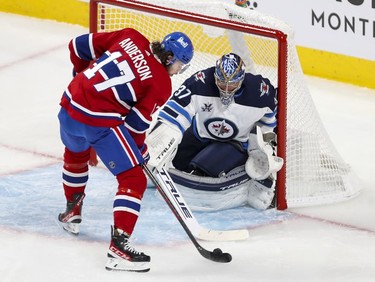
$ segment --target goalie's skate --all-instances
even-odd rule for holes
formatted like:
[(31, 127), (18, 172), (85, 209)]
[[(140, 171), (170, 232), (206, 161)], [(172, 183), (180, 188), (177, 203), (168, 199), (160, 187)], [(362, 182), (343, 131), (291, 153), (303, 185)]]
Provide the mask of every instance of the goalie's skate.
[(136, 251), (129, 243), (129, 237), (126, 233), (119, 229), (112, 227), (112, 237), (109, 249), (107, 255), (108, 259), (105, 268), (108, 270), (129, 271), (140, 272), (146, 272), (150, 270), (150, 256), (144, 254), (144, 253)]
[(82, 209), (83, 199), (85, 196), (85, 194), (75, 194), (73, 197), (74, 200), (71, 202), (67, 202), (66, 210), (64, 213), (60, 213), (58, 217), (58, 219), (63, 228), (63, 229), (72, 234), (77, 235), (79, 234), (79, 224), (80, 224), (82, 220), (81, 213)]

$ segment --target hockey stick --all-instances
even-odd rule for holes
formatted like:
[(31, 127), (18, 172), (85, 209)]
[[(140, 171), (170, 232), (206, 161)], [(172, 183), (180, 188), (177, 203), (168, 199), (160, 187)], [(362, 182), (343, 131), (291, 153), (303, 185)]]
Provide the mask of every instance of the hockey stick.
[(181, 194), (178, 190), (168, 172), (164, 168), (161, 172), (154, 169), (153, 174), (154, 178), (158, 181), (158, 185), (163, 188), (164, 192), (168, 197), (170, 202), (172, 203), (179, 213), (182, 219), (195, 237), (198, 239), (209, 241), (230, 241), (245, 240), (249, 238), (249, 234), (248, 230), (244, 229), (232, 230), (217, 230), (207, 229), (201, 226), (196, 219), (183, 198)]
[[(146, 165), (144, 165), (143, 168), (146, 173), (162, 196), (165, 201), (168, 205), (178, 220), (188, 236), (200, 254), (205, 258), (214, 262), (227, 263), (232, 260), (232, 256), (228, 253), (223, 253), (221, 249), (217, 248), (212, 251), (209, 251), (205, 249), (199, 244), (191, 231), (185, 222), (183, 218), (185, 216), (192, 216), (192, 214), (188, 208), (185, 204), (181, 196), (175, 186), (173, 182), (170, 178), (168, 173), (163, 167), (160, 172), (154, 168), (154, 172), (157, 176), (157, 179), (154, 175)], [(167, 196), (173, 194), (174, 200)], [(178, 203), (178, 209), (174, 203)], [(168, 184), (169, 188), (166, 187)]]

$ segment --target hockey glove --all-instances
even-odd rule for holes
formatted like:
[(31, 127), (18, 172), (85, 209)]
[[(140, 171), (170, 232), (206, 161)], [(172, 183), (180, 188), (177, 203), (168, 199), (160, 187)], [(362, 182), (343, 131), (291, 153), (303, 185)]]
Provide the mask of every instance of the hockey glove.
[(148, 148), (146, 144), (143, 144), (141, 148), (140, 147), (140, 151), (144, 160), (144, 164), (147, 164), (150, 159), (150, 155), (148, 151)]
[(150, 151), (150, 160), (148, 163), (148, 165), (153, 167), (160, 168), (165, 165), (169, 165), (172, 160), (176, 154), (178, 145), (181, 141), (182, 137), (181, 131), (176, 127), (172, 125), (165, 123), (161, 121), (158, 121), (155, 126), (152, 130), (147, 136), (145, 142), (148, 146)]
[(269, 142), (264, 142), (263, 135), (261, 129), (257, 125), (256, 134), (250, 133), (249, 140), (249, 144), (248, 153), (249, 157), (245, 165), (245, 169), (247, 173), (252, 179), (259, 180), (264, 180), (273, 173), (279, 171), (283, 164), (283, 159), (274, 155), (274, 150), (272, 146)]

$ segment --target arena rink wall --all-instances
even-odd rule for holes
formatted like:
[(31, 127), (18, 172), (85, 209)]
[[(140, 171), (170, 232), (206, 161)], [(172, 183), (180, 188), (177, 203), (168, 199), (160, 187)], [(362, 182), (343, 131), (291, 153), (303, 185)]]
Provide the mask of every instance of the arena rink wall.
[[(305, 74), (352, 84), (359, 86), (375, 89), (375, 81), (374, 77), (375, 71), (375, 62), (350, 56), (343, 55), (314, 49), (297, 46), (297, 49), (301, 63), (302, 68)], [(13, 0), (11, 1), (0, 1), (0, 11), (4, 12), (17, 14), (44, 19), (54, 20), (73, 24), (77, 24), (88, 28), (89, 24), (89, 9), (88, 0)], [(183, 0), (177, 0), (182, 2)]]

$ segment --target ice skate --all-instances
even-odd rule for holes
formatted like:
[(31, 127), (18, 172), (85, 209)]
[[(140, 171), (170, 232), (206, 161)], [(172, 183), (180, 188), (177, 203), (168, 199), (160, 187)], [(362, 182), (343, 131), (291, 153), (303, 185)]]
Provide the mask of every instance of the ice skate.
[(129, 243), (129, 237), (126, 233), (119, 229), (112, 228), (112, 237), (110, 245), (107, 256), (108, 260), (105, 267), (108, 270), (128, 271), (139, 272), (146, 272), (150, 270), (150, 256), (147, 255), (141, 252), (136, 251)]
[(64, 213), (60, 213), (58, 217), (58, 219), (64, 230), (65, 230), (72, 234), (77, 235), (79, 234), (79, 224), (80, 224), (82, 220), (81, 213), (82, 209), (83, 201), (85, 194), (76, 194), (72, 196), (74, 200), (71, 202), (67, 202), (66, 210)]

